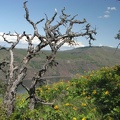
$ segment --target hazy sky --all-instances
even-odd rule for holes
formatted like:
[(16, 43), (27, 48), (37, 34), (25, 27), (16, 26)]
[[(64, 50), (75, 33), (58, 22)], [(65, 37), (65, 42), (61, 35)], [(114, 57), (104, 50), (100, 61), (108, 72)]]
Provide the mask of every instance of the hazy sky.
[[(30, 13), (30, 16), (31, 20), (35, 22), (43, 18), (45, 18), (45, 13), (47, 14), (50, 19), (54, 13), (54, 9), (56, 8), (58, 12), (58, 16), (60, 15), (61, 9), (66, 8), (66, 13), (74, 16), (74, 15), (78, 14), (79, 15), (75, 18), (78, 19), (83, 20), (83, 18), (86, 18), (87, 22), (90, 23), (93, 28), (96, 26), (97, 31), (97, 35), (95, 36), (96, 40), (97, 41), (93, 42), (93, 46), (97, 46), (101, 45), (106, 46), (111, 46), (116, 47), (119, 42), (119, 41), (114, 39), (115, 36), (120, 28), (120, 3), (116, 0), (28, 0), (28, 1), (27, 5)], [(24, 30), (25, 32), (33, 34), (33, 30), (30, 24), (24, 19), (25, 12), (23, 8), (23, 4), (24, 0), (0, 0), (0, 33), (7, 32), (8, 34), (9, 30), (12, 34), (15, 30), (16, 31), (21, 34)], [(88, 41), (84, 38), (84, 39), (80, 37), (76, 40), (81, 43), (81, 46), (86, 46), (88, 45)], [(39, 33), (44, 34), (43, 28), (44, 26), (44, 22), (38, 25)], [(83, 28), (79, 27), (76, 27), (76, 31), (79, 32)], [(2, 38), (0, 38), (0, 44), (5, 44), (2, 42)]]

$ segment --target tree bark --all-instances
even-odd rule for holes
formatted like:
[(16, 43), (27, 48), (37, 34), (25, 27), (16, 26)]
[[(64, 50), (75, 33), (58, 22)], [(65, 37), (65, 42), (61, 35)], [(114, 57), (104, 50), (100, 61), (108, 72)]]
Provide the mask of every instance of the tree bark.
[(35, 97), (33, 97), (29, 99), (29, 102), (28, 107), (31, 111), (32, 110), (35, 108)]
[(3, 106), (6, 111), (6, 113), (9, 117), (13, 112), (15, 107), (15, 103), (16, 97), (17, 88), (22, 81), (26, 75), (27, 68), (24, 66), (22, 66), (18, 75), (16, 79), (11, 79), (7, 80), (9, 81), (7, 85), (7, 87), (4, 98), (3, 102)]
[(12, 84), (11, 88), (9, 85), (7, 88), (7, 90), (4, 97), (3, 105), (5, 110), (6, 110), (6, 113), (9, 117), (11, 115), (14, 110), (15, 106), (16, 92), (16, 86), (15, 88)]

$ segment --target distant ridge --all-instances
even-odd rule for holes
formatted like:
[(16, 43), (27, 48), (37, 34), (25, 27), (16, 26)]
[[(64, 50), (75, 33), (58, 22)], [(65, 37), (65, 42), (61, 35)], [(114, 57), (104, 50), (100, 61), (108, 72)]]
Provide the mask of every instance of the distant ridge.
[[(103, 46), (96, 46), (92, 47), (83, 47), (72, 49), (73, 50), (59, 51), (57, 54), (56, 59), (58, 62), (59, 63), (57, 67), (50, 68), (46, 74), (46, 76), (68, 76), (72, 77), (76, 74), (83, 74), (86, 70), (86, 72), (98, 69), (105, 66), (113, 66), (119, 64), (120, 64), (120, 49), (118, 49), (115, 53), (116, 48), (114, 48)], [(43, 50), (40, 55), (33, 59), (32, 60), (28, 66), (29, 70), (28, 69), (28, 74), (26, 79), (30, 79), (38, 69), (40, 69), (44, 63), (45, 57), (51, 52), (47, 50)], [(24, 54), (25, 56), (27, 52), (25, 49), (16, 49), (14, 50), (15, 54), (15, 59), (17, 62), (21, 62), (23, 58)], [(7, 56), (7, 52), (3, 50), (4, 51), (0, 51), (0, 61), (5, 58), (9, 59), (9, 56)], [(0, 71), (1, 78), (3, 79), (3, 76)]]

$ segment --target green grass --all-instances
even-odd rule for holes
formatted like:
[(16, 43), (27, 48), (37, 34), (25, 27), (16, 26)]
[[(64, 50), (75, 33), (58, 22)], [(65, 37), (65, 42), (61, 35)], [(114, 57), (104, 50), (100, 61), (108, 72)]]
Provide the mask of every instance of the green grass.
[(41, 105), (38, 104), (34, 110), (32, 111), (28, 110), (27, 106), (28, 102), (28, 101), (25, 100), (27, 96), (22, 94), (17, 96), (16, 109), (12, 116), (11, 120), (16, 120), (14, 119), (20, 120), (24, 120), (28, 118), (32, 118), (34, 120), (41, 120), (39, 119), (46, 120), (119, 120), (120, 118), (120, 88), (120, 65), (112, 67), (104, 67), (99, 70), (90, 72), (90, 73), (85, 72), (83, 76), (76, 74), (76, 76), (71, 80), (66, 81), (66, 82), (62, 81), (55, 83), (51, 85), (46, 85), (42, 87), (37, 88), (36, 91), (37, 95), (43, 99), (47, 101), (51, 102), (55, 101), (53, 106)]

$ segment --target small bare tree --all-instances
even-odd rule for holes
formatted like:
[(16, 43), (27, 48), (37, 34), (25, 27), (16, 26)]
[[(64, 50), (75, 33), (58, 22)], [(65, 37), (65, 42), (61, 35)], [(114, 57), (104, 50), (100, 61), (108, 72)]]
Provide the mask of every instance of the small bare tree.
[[(33, 35), (27, 34), (25, 31), (21, 34), (15, 32), (15, 34), (7, 33), (9, 34), (4, 33), (2, 36), (5, 42), (9, 43), (11, 46), (8, 48), (4, 47), (0, 47), (1, 51), (4, 50), (8, 51), (10, 56), (9, 60), (3, 59), (5, 60), (0, 62), (0, 68), (5, 75), (7, 83), (7, 87), (6, 92), (4, 98), (3, 105), (6, 110), (8, 116), (9, 115), (10, 116), (14, 110), (15, 107), (16, 91), (19, 85), (21, 85), (25, 88), (29, 95), (29, 97), (25, 100), (29, 100), (29, 109), (34, 109), (36, 103), (41, 102), (39, 103), (46, 104), (52, 104), (45, 101), (36, 96), (35, 91), (36, 86), (37, 82), (43, 82), (42, 78), (50, 66), (55, 66), (58, 64), (55, 59), (56, 54), (59, 49), (66, 43), (70, 44), (71, 45), (75, 44), (74, 38), (77, 37), (81, 36), (81, 37), (85, 36), (91, 40), (95, 40), (93, 36), (93, 34), (97, 34), (95, 30), (90, 30), (90, 24), (87, 23), (85, 18), (82, 21), (75, 19), (77, 15), (71, 17), (71, 15), (67, 15), (65, 12), (65, 8), (61, 9), (61, 14), (59, 18), (59, 23), (58, 20), (54, 26), (53, 24), (53, 20), (54, 22), (57, 15), (57, 11), (55, 8), (55, 12), (51, 19), (48, 19), (47, 15), (44, 16), (46, 16), (46, 20), (44, 28), (45, 34), (46, 35), (41, 35), (38, 31), (37, 25), (42, 22), (44, 18), (36, 22), (34, 22), (30, 19), (29, 12), (29, 11), (26, 5), (27, 1), (24, 4), (25, 13), (25, 18), (29, 23), (33, 27), (34, 31)], [(28, 70), (27, 64), (29, 64), (29, 61), (36, 57), (45, 46), (50, 46), (51, 55), (46, 56), (46, 61), (44, 64), (42, 68), (40, 68), (38, 72), (33, 76), (32, 81), (30, 88), (29, 88), (23, 84), (23, 80), (24, 80), (27, 74)], [(17, 63), (17, 65), (14, 59), (14, 51), (13, 51), (19, 43), (23, 38), (24, 37), (25, 38), (28, 44), (27, 49), (27, 53), (24, 57), (21, 63)], [(80, 25), (86, 23), (84, 31), (79, 33), (77, 32), (72, 31), (73, 25), (76, 24)], [(16, 41), (8, 41), (6, 35), (12, 36), (16, 36)], [(33, 42), (36, 36), (39, 40), (39, 44), (35, 45), (34, 46)], [(66, 30), (63, 34), (59, 31), (61, 26)]]

